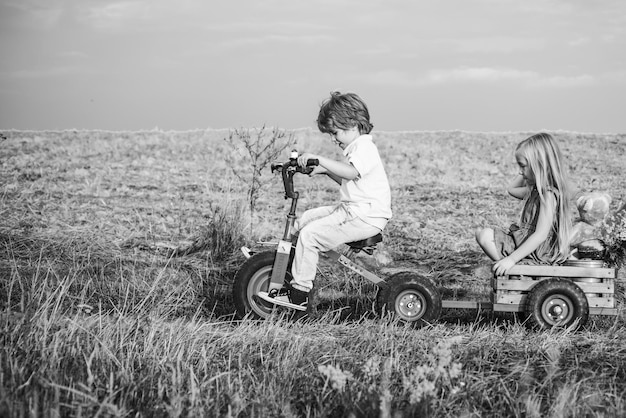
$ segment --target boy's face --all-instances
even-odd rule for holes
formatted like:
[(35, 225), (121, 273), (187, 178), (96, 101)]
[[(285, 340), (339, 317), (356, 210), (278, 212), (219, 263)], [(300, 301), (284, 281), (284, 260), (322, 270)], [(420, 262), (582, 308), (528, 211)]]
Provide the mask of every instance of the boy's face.
[(358, 137), (360, 136), (357, 126), (354, 127), (347, 130), (340, 129), (336, 129), (334, 132), (330, 133), (331, 138), (340, 148), (344, 149)]

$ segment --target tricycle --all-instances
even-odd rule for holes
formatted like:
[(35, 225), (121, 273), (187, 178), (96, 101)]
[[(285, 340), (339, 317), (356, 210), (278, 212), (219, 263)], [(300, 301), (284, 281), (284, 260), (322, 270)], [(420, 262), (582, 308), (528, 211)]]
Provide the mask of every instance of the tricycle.
[[(497, 312), (517, 312), (528, 318), (526, 322), (541, 330), (556, 327), (582, 327), (587, 321), (589, 315), (617, 315), (615, 292), (616, 268), (608, 266), (602, 258), (603, 250), (587, 251), (580, 247), (579, 258), (568, 260), (561, 265), (533, 265), (517, 264), (510, 269), (505, 276), (492, 276), (491, 281), (492, 293), (489, 301), (459, 300), (442, 300), (438, 286), (429, 278), (417, 272), (408, 270), (394, 273), (386, 277), (381, 277), (367, 268), (356, 256), (360, 252), (372, 255), (383, 238), (380, 233), (365, 240), (347, 243), (345, 251), (331, 250), (325, 254), (327, 259), (340, 264), (375, 284), (378, 288), (375, 307), (378, 313), (387, 313), (404, 322), (419, 326), (433, 323), (438, 319), (443, 308), (478, 309)], [(280, 307), (261, 298), (258, 293), (263, 292), (264, 297), (278, 293), (291, 279), (291, 271), (297, 234), (294, 230), (299, 193), (294, 189), (294, 175), (299, 174), (309, 174), (318, 162), (311, 160), (308, 167), (300, 167), (297, 163), (298, 151), (292, 151), (289, 161), (272, 164), (271, 171), (281, 173), (286, 199), (291, 199), (283, 235), (268, 251), (254, 252), (245, 246), (241, 249), (247, 259), (236, 274), (233, 287), (233, 298), (238, 318), (266, 319)]]

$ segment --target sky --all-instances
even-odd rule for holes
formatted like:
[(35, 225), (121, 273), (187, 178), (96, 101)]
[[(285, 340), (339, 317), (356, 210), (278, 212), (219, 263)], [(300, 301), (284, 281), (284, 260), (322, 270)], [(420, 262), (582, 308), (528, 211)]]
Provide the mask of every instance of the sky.
[(153, 0), (0, 0), (0, 129), (38, 130), (77, 129), (127, 130), (182, 130), (271, 126), (285, 129), (314, 128), (320, 103), (333, 91), (358, 93), (368, 105), (375, 130), (388, 131), (426, 130), (519, 131), (555, 130), (626, 134), (626, 0)]

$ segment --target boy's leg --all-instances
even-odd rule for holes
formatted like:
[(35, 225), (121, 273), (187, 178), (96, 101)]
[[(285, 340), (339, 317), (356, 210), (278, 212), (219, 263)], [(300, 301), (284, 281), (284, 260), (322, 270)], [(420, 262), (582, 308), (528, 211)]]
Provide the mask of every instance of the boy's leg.
[[(276, 293), (271, 295), (267, 292), (261, 291), (257, 294), (260, 298), (274, 304), (292, 308), (302, 311), (307, 309), (308, 299), (309, 293), (312, 287), (312, 279), (310, 287), (306, 286), (299, 286), (293, 287), (291, 283), (281, 289)], [(308, 225), (320, 219), (323, 219), (333, 213), (337, 207), (333, 206), (326, 206), (308, 210), (303, 213), (295, 227), (295, 233), (304, 228)], [(315, 264), (313, 267), (313, 278), (315, 274)], [(300, 238), (298, 238), (298, 243), (300, 242)]]
[(292, 270), (293, 279), (291, 283), (294, 288), (306, 292), (312, 289), (315, 276), (319, 253), (331, 250), (345, 243), (368, 238), (379, 233), (379, 229), (366, 223), (356, 216), (344, 205), (339, 205), (326, 216), (310, 221), (301, 229), (296, 247)]
[(336, 206), (324, 206), (307, 210), (296, 220), (295, 230), (298, 231), (305, 227), (308, 224), (316, 220), (327, 216), (335, 210)]

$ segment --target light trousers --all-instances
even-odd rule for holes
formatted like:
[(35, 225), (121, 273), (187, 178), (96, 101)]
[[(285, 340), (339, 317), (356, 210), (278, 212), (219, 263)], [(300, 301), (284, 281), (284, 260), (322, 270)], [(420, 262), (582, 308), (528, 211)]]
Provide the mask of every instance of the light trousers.
[(308, 210), (303, 213), (297, 225), (299, 232), (292, 268), (292, 279), (291, 283), (297, 290), (308, 291), (312, 289), (316, 273), (316, 269), (319, 258), (319, 252), (325, 252), (336, 248), (342, 244), (369, 238), (381, 232), (380, 229), (365, 222), (355, 215), (346, 204), (341, 204), (334, 206), (326, 206)]

